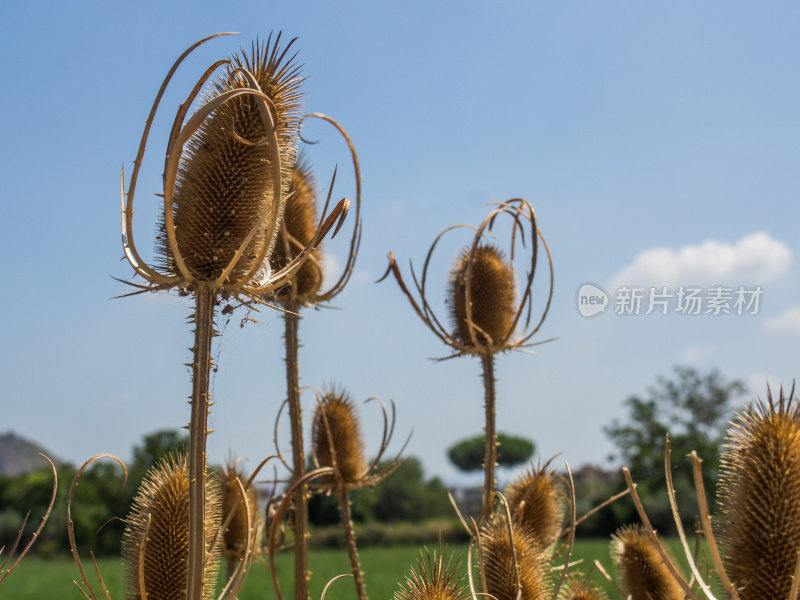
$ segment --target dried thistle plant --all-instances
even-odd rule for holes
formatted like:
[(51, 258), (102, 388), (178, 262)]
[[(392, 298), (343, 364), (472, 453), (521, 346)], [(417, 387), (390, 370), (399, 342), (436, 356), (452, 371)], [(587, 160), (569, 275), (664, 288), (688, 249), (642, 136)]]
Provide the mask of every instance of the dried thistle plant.
[[(168, 142), (164, 171), (164, 205), (156, 252), (161, 262), (161, 271), (147, 265), (137, 254), (132, 234), (134, 192), (151, 124), (165, 89), (177, 67), (191, 51), (215, 35), (194, 44), (178, 58), (162, 84), (145, 125), (127, 195), (122, 188), (122, 231), (125, 254), (136, 274), (148, 281), (136, 293), (176, 288), (195, 297), (195, 342), (193, 347), (189, 469), (189, 578), (187, 598), (198, 600), (203, 597), (205, 558), (205, 497), (207, 420), (210, 406), (209, 381), (215, 307), (220, 296), (227, 295), (258, 301), (260, 295), (278, 288), (290, 280), (322, 237), (346, 215), (348, 202), (343, 200), (322, 223), (312, 241), (286, 266), (274, 273), (266, 267), (278, 230), (293, 162), (299, 123), (299, 69), (287, 54), (291, 43), (282, 48), (279, 35), (262, 46), (254, 44), (250, 53), (214, 63), (203, 75), (177, 113)], [(200, 108), (187, 118), (188, 110), (218, 67), (226, 67), (202, 98)]]
[(513, 521), (528, 534), (541, 551), (547, 553), (561, 536), (566, 515), (567, 499), (563, 478), (549, 468), (549, 462), (536, 469), (530, 468), (509, 483), (505, 491), (505, 495)]
[(638, 525), (621, 527), (614, 535), (612, 543), (612, 556), (622, 578), (624, 590), (632, 600), (684, 600), (684, 592), (667, 567), (658, 550), (643, 527)]
[(228, 579), (233, 577), (237, 566), (247, 559), (248, 553), (252, 552), (263, 523), (259, 507), (257, 490), (245, 476), (235, 461), (229, 461), (223, 470), (221, 477), (221, 505), (222, 515), (225, 520), (223, 524), (222, 549), (226, 564), (226, 574)]
[[(182, 600), (186, 598), (188, 580), (189, 524), (189, 475), (187, 454), (168, 456), (148, 471), (133, 501), (122, 541), (123, 568), (127, 578), (128, 598), (139, 600)], [(209, 477), (206, 481), (206, 566), (203, 599), (213, 599), (220, 553), (220, 544), (214, 543), (215, 533), (221, 525), (220, 485), (217, 479)]]
[(458, 575), (460, 563), (454, 563), (451, 555), (446, 561), (440, 549), (430, 552), (426, 548), (416, 560), (416, 568), (412, 568), (404, 581), (393, 595), (393, 600), (466, 600), (470, 597), (469, 590), (465, 584), (464, 575)]
[(766, 402), (760, 401), (738, 413), (729, 430), (721, 464), (718, 503), (720, 511), (718, 536), (726, 569), (742, 600), (789, 597), (796, 575), (795, 571), (800, 550), (800, 406), (791, 389), (787, 397), (781, 389), (776, 403), (768, 389)]
[(15, 559), (15, 555), (23, 536), (24, 529), (31, 512), (28, 512), (18, 530), (16, 537), (9, 548), (0, 548), (0, 558), (5, 552), (5, 557), (0, 564), (0, 585), (4, 582), (30, 550), (43, 529), (50, 516), (57, 494), (57, 484), (58, 480), (57, 473), (55, 466), (51, 459), (45, 455), (40, 453), (39, 455), (46, 460), (51, 470), (53, 481), (53, 485), (50, 500), (38, 526), (37, 526), (27, 544), (21, 549)]
[[(474, 355), (481, 359), (485, 394), (485, 425), (486, 447), (484, 467), (483, 506), (488, 511), (491, 495), (495, 488), (495, 471), (497, 456), (495, 417), (496, 398), (494, 368), (494, 354), (512, 350), (522, 350), (536, 344), (530, 341), (541, 327), (549, 309), (553, 291), (552, 262), (547, 244), (538, 228), (534, 210), (526, 200), (514, 199), (498, 204), (478, 227), (459, 225), (448, 227), (436, 237), (427, 254), (419, 281), (411, 266), (413, 282), (420, 299), (416, 300), (404, 281), (393, 255), (389, 253), (389, 266), (383, 279), (392, 273), (417, 314), (436, 336), (455, 351), (451, 356)], [(473, 242), (464, 249), (453, 265), (448, 288), (448, 301), (451, 307), (452, 328), (446, 328), (434, 313), (427, 298), (427, 274), (432, 255), (442, 237), (449, 232), (462, 226), (475, 230)], [(526, 234), (529, 238), (531, 259), (518, 302), (515, 293), (516, 283), (511, 263), (500, 249), (484, 241), (492, 234), (495, 221), (501, 216), (509, 217), (512, 222), (509, 257), (514, 258), (517, 241), (524, 245)], [(547, 254), (550, 276), (548, 298), (537, 322), (533, 326), (532, 287), (538, 259), (539, 239)]]
[(558, 596), (558, 600), (607, 600), (607, 595), (599, 588), (587, 580), (586, 577), (579, 573), (575, 573), (568, 577), (561, 591)]
[[(355, 170), (356, 188), (355, 216), (348, 257), (339, 279), (328, 289), (323, 291), (322, 248), (317, 246), (289, 282), (268, 296), (269, 301), (275, 301), (283, 306), (287, 393), (291, 431), (292, 457), (291, 472), (293, 481), (301, 480), (307, 471), (303, 435), (303, 426), (298, 359), (299, 349), (299, 312), (302, 307), (326, 305), (343, 290), (352, 274), (361, 238), (360, 208), (361, 204), (360, 169), (356, 151), (346, 131), (334, 120), (324, 115), (314, 113), (306, 116), (321, 119), (333, 125), (347, 143)], [(309, 160), (301, 154), (294, 166), (285, 209), (274, 250), (270, 258), (270, 269), (277, 270), (290, 263), (315, 237), (317, 225), (317, 187)], [(301, 484), (295, 493), (293, 504), (293, 519), (295, 570), (295, 600), (306, 600), (308, 596), (308, 529), (307, 488)], [(333, 180), (329, 189), (329, 199), (333, 184)]]

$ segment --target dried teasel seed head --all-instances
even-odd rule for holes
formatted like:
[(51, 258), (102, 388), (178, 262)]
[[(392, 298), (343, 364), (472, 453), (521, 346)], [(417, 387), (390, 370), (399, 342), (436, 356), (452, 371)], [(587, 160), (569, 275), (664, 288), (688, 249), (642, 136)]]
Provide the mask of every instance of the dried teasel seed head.
[(436, 550), (431, 554), (426, 548), (416, 560), (416, 568), (412, 568), (405, 581), (393, 595), (393, 600), (468, 600), (470, 595), (468, 589), (465, 585), (463, 575), (458, 576), (459, 564), (452, 564), (452, 555), (446, 562), (441, 552)]
[(777, 405), (768, 390), (767, 402), (759, 401), (736, 415), (728, 434), (721, 462), (718, 503), (721, 514), (718, 536), (725, 560), (726, 569), (742, 600), (788, 597), (800, 542), (800, 406), (791, 389), (788, 400), (781, 389)]
[[(192, 278), (198, 281), (214, 281), (219, 278), (249, 234), (280, 199), (274, 197), (274, 174), (269, 165), (274, 152), (274, 145), (267, 141), (265, 125), (253, 95), (241, 95), (230, 100), (215, 110), (185, 144), (178, 169), (172, 206), (177, 248)], [(246, 87), (242, 75), (233, 72), (242, 67), (252, 73), (264, 93), (272, 101), (282, 172), (282, 198), (286, 194), (296, 152), (301, 94), (299, 69), (287, 55), (288, 46), (281, 49), (279, 34), (273, 44), (270, 37), (263, 46), (256, 41), (248, 54), (243, 50), (231, 59), (231, 64), (206, 95), (206, 101), (228, 90)], [(228, 282), (250, 283), (241, 279), (258, 265), (254, 264), (274, 240), (266, 238), (266, 226), (258, 229), (228, 277)], [(180, 274), (165, 232), (163, 216), (155, 248), (165, 270), (172, 275)]]
[[(298, 157), (291, 178), (289, 193), (284, 212), (283, 225), (279, 233), (270, 261), (272, 270), (278, 270), (290, 262), (305, 246), (311, 242), (316, 232), (317, 224), (317, 194), (315, 180), (306, 156), (301, 153)], [(311, 254), (310, 258), (300, 267), (289, 286), (279, 291), (278, 300), (285, 303), (293, 299), (300, 304), (304, 303), (318, 292), (322, 284), (321, 253), (318, 246)]]
[(535, 470), (531, 468), (509, 483), (505, 491), (505, 495), (513, 520), (527, 533), (543, 552), (552, 546), (557, 540), (561, 531), (565, 515), (566, 503), (565, 489), (563, 479), (545, 466)]
[[(512, 537), (510, 537), (507, 523), (502, 519), (495, 519), (482, 530), (480, 536), (480, 550), (486, 588), (489, 594), (500, 600), (517, 600), (517, 570), (521, 589), (521, 600), (540, 600), (549, 599), (552, 594), (547, 576), (546, 559), (537, 546), (520, 528), (512, 525)], [(512, 553), (511, 539), (513, 539), (514, 552)], [(517, 567), (515, 571), (515, 557)]]
[[(227, 561), (232, 562), (239, 561), (246, 555), (248, 548), (248, 533), (252, 540), (256, 538), (261, 525), (260, 512), (258, 505), (258, 494), (256, 488), (252, 485), (247, 488), (245, 492), (247, 502), (246, 506), (241, 491), (248, 480), (234, 462), (229, 462), (223, 470), (221, 478), (221, 490), (222, 520), (226, 520), (232, 513), (232, 517), (223, 533), (223, 553)], [(249, 512), (250, 531), (247, 530)]]
[(489, 346), (501, 346), (510, 333), (515, 314), (515, 280), (513, 270), (501, 250), (493, 246), (484, 244), (475, 247), (470, 282), (466, 281), (470, 258), (470, 249), (465, 249), (456, 260), (451, 271), (448, 294), (455, 337), (462, 345), (474, 347), (468, 321), (466, 291), (469, 284), (472, 322), (476, 329), (476, 337), (481, 348)]
[(607, 596), (601, 589), (587, 581), (583, 574), (578, 573), (574, 573), (567, 578), (558, 596), (558, 600), (607, 600)]
[(646, 530), (640, 525), (622, 526), (612, 537), (611, 553), (623, 581), (623, 587), (633, 600), (683, 600), (685, 594), (679, 584), (675, 581), (649, 537)]
[(312, 424), (312, 435), (315, 457), (321, 467), (335, 467), (343, 484), (353, 484), (363, 476), (366, 470), (366, 462), (361, 432), (355, 405), (347, 396), (345, 392), (340, 390), (331, 390), (320, 398), (315, 411)]
[[(150, 600), (185, 600), (188, 579), (189, 525), (189, 506), (188, 502), (189, 484), (188, 462), (186, 454), (168, 456), (148, 471), (133, 501), (122, 540), (122, 557), (128, 583), (128, 599), (137, 599), (146, 597)], [(208, 477), (206, 481), (206, 544), (210, 544), (220, 524), (220, 492), (217, 479)], [(218, 547), (212, 550), (212, 561), (206, 571), (204, 590), (204, 599), (213, 598), (217, 574), (215, 570), (219, 555)], [(140, 590), (140, 580), (144, 583), (145, 590)]]

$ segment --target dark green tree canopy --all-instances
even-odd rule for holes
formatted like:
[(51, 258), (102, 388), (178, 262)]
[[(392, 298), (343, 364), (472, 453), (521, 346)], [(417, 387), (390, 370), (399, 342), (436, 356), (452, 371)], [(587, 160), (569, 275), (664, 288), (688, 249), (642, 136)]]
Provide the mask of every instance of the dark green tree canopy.
[[(459, 470), (467, 472), (481, 470), (485, 456), (485, 438), (482, 434), (459, 441), (448, 449), (448, 458)], [(499, 444), (498, 453), (498, 464), (503, 467), (511, 467), (528, 461), (535, 451), (535, 445), (531, 440), (498, 432), (497, 439)]]

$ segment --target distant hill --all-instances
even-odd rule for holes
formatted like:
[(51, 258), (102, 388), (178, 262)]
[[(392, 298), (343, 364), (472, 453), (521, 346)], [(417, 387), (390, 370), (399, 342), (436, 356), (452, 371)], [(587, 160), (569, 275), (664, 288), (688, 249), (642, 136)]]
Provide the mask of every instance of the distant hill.
[(46, 466), (46, 462), (37, 454), (41, 453), (46, 454), (57, 466), (63, 462), (58, 460), (50, 453), (37, 444), (19, 436), (11, 431), (0, 436), (0, 475), (14, 476), (37, 470)]

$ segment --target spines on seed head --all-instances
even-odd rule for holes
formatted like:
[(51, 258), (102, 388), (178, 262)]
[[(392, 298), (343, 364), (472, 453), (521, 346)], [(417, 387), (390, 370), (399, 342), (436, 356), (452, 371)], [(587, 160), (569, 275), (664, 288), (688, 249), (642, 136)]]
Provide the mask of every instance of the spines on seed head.
[[(223, 552), (227, 561), (231, 562), (238, 561), (244, 558), (248, 550), (248, 534), (251, 538), (251, 542), (255, 538), (260, 527), (260, 511), (258, 505), (258, 495), (255, 486), (251, 485), (245, 490), (246, 504), (241, 492), (248, 480), (234, 462), (227, 464), (222, 473), (221, 481), (222, 499), (222, 515), (223, 521), (231, 516), (228, 526), (223, 533)], [(250, 523), (250, 530), (248, 531), (248, 518)]]
[(622, 526), (614, 535), (612, 539), (611, 552), (623, 581), (623, 587), (633, 600), (683, 600), (685, 594), (664, 563), (658, 551), (645, 530), (641, 525)]
[(607, 600), (606, 594), (599, 588), (593, 584), (587, 581), (584, 575), (579, 573), (575, 573), (567, 578), (558, 596), (558, 600)]
[[(491, 245), (482, 244), (476, 247), (472, 255), (469, 248), (464, 250), (456, 260), (451, 271), (449, 287), (449, 298), (455, 338), (465, 346), (474, 347), (469, 324), (466, 293), (469, 287), (471, 299), (471, 315), (479, 348), (484, 348), (490, 346), (502, 346), (510, 334), (515, 314), (515, 282), (513, 269), (499, 249)], [(472, 265), (470, 281), (466, 281), (471, 257)]]
[[(228, 101), (215, 110), (185, 144), (178, 169), (172, 206), (177, 248), (192, 277), (199, 281), (215, 281), (223, 272), (247, 237), (280, 200), (274, 196), (273, 170), (268, 167), (275, 148), (266, 139), (266, 129), (256, 101), (252, 96), (242, 95)], [(214, 84), (206, 96), (206, 101), (228, 90), (245, 87), (242, 76), (233, 72), (238, 68), (245, 68), (253, 74), (263, 93), (269, 97), (275, 110), (276, 132), (282, 170), (282, 198), (287, 192), (295, 157), (299, 123), (300, 87), (299, 68), (287, 54), (288, 46), (280, 48), (278, 35), (273, 44), (270, 39), (262, 46), (256, 42), (248, 54), (244, 51), (232, 57), (228, 70)], [(266, 239), (266, 227), (261, 227), (252, 238), (228, 277), (228, 281), (238, 281), (255, 267), (255, 261), (274, 240)], [(156, 250), (166, 271), (176, 276), (178, 269), (164, 231), (165, 225), (162, 217)]]
[[(168, 456), (148, 471), (132, 504), (122, 542), (122, 557), (128, 583), (128, 598), (134, 600), (145, 597), (139, 582), (143, 582), (148, 600), (185, 600), (188, 577), (189, 524), (189, 506), (188, 499), (189, 481), (187, 456), (183, 454), (176, 456)], [(220, 492), (216, 478), (206, 478), (206, 543), (210, 544), (220, 524)], [(211, 566), (206, 571), (206, 579), (204, 587), (204, 599), (213, 598), (216, 579), (216, 564), (219, 557), (218, 548), (213, 548)]]
[(366, 468), (363, 441), (355, 405), (347, 396), (345, 392), (340, 390), (330, 390), (322, 396), (316, 406), (312, 424), (312, 436), (314, 447), (314, 453), (320, 466), (325, 467), (335, 467), (344, 484), (354, 483), (364, 475)]
[(718, 535), (727, 573), (737, 587), (742, 600), (788, 597), (800, 543), (800, 406), (792, 389), (787, 398), (781, 388), (777, 404), (768, 390), (767, 402), (759, 401), (737, 414), (728, 433), (721, 463), (718, 503), (721, 512)]
[(406, 578), (405, 582), (400, 585), (400, 589), (394, 593), (393, 600), (469, 600), (469, 591), (465, 584), (463, 575), (458, 575), (459, 564), (452, 565), (452, 557), (446, 561), (439, 550), (432, 553), (425, 549), (417, 559), (416, 568), (412, 568)]
[[(519, 578), (521, 593), (520, 600), (540, 600), (549, 599), (552, 594), (547, 576), (548, 571), (545, 557), (528, 535), (516, 526), (512, 526), (512, 533), (510, 537), (508, 525), (504, 520), (497, 518), (483, 528), (480, 535), (481, 557), (487, 591), (498, 600), (517, 600), (517, 573)], [(511, 544), (513, 538), (513, 550)]]
[(560, 534), (565, 516), (566, 500), (564, 483), (561, 477), (545, 466), (535, 470), (529, 469), (508, 484), (505, 494), (513, 520), (528, 534), (541, 550), (545, 551), (553, 546)]

